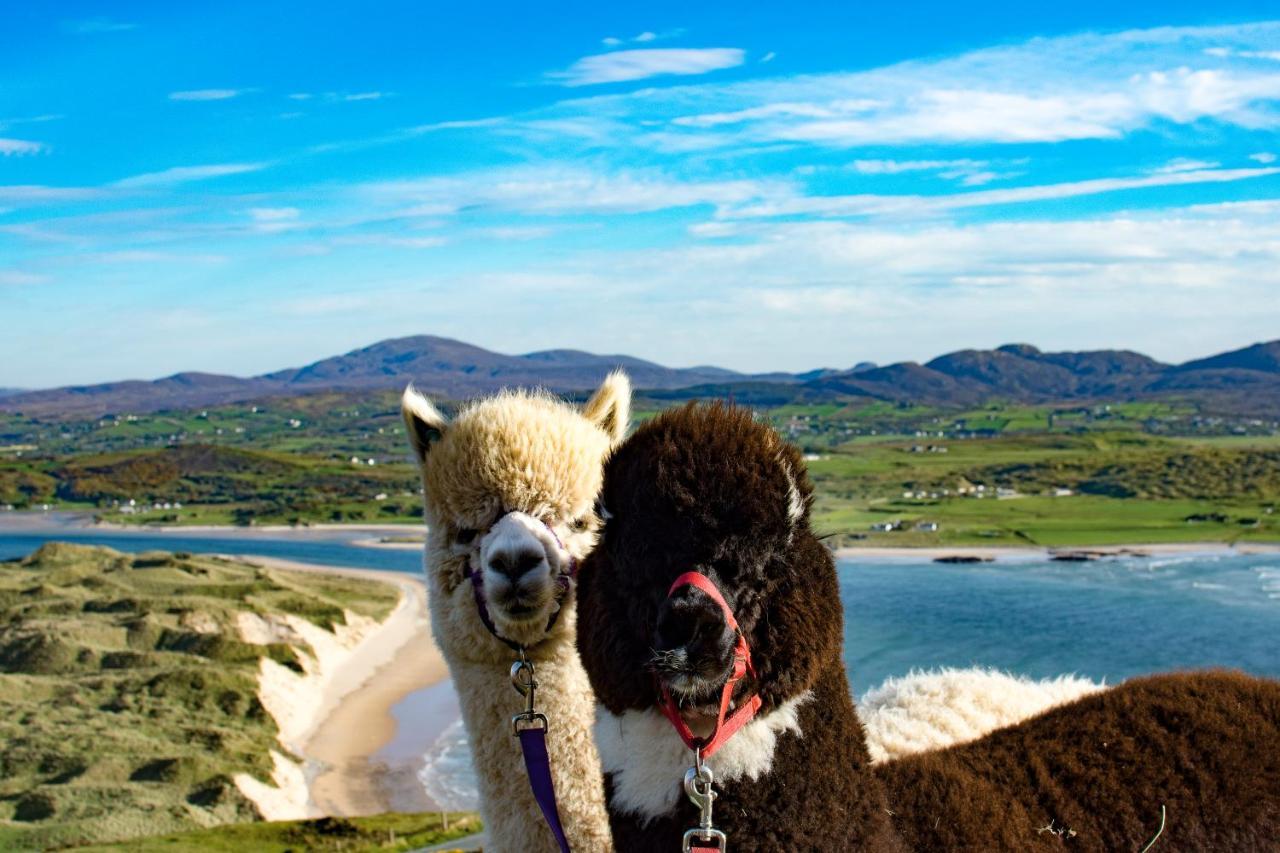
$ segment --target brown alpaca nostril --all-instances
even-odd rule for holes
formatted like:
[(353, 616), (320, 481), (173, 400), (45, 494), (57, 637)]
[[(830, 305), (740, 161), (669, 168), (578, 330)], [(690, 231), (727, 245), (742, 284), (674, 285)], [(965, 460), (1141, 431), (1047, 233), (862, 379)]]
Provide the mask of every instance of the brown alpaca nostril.
[(720, 611), (710, 599), (700, 593), (690, 593), (667, 600), (660, 609), (656, 627), (654, 649), (659, 652), (682, 650), (685, 654), (681, 657), (694, 668), (707, 665), (719, 666), (727, 648), (731, 650), (734, 637)]
[(539, 566), (545, 558), (544, 554), (538, 551), (530, 550), (521, 550), (516, 552), (498, 551), (490, 556), (488, 562), (490, 568), (504, 575), (512, 581), (517, 581), (526, 574)]

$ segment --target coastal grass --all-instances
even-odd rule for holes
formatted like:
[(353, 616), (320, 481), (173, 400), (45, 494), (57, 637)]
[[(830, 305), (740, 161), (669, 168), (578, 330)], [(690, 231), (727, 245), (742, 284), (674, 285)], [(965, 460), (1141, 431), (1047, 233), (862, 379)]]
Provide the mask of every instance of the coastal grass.
[(232, 825), (203, 830), (136, 839), (121, 843), (94, 845), (76, 848), (84, 853), (115, 853), (120, 850), (135, 853), (178, 853), (189, 850), (205, 853), (239, 853), (244, 850), (259, 853), (300, 853), (304, 851), (347, 851), (351, 853), (366, 851), (403, 851), (442, 843), (472, 835), (483, 829), (477, 814), (471, 813), (452, 813), (448, 815), (448, 829), (444, 829), (440, 813), (418, 814), (387, 813), (383, 815), (353, 818), (324, 818), (304, 821), (266, 822)]
[(327, 629), (345, 621), (347, 611), (382, 620), (400, 599), (395, 586), (371, 580), (277, 570), (225, 560), (159, 552), (131, 555), (104, 548), (50, 542), (28, 557), (0, 564), (0, 849), (31, 849), (112, 840), (258, 819), (257, 811), (231, 782), (242, 771), (267, 781), (278, 729), (257, 698), (259, 660), (264, 657), (300, 670), (300, 654), (311, 653), (304, 643), (249, 644), (235, 626), (240, 614), (299, 617)]

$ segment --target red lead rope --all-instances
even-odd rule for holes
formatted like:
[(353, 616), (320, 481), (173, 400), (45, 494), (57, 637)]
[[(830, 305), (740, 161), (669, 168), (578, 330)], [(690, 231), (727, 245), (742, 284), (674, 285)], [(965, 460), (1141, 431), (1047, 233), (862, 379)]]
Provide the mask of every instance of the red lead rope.
[(747, 674), (755, 677), (749, 646), (733, 614), (716, 585), (707, 577), (697, 572), (686, 572), (675, 579), (668, 592), (668, 598), (683, 586), (693, 586), (705, 593), (720, 607), (726, 622), (737, 634), (733, 671), (722, 690), (716, 726), (708, 738), (698, 738), (692, 731), (680, 713), (677, 704), (665, 686), (660, 685), (663, 697), (661, 709), (688, 748), (699, 750), (702, 759), (708, 758), (754, 717), (761, 707), (762, 699), (755, 693), (729, 716), (728, 712), (735, 687)]

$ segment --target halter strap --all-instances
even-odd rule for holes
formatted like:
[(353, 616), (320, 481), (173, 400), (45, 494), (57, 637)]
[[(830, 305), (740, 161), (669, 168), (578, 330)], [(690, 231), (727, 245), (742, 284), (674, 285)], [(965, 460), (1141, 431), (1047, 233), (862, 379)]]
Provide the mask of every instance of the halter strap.
[[(483, 593), (483, 569), (472, 569), (469, 558), (463, 567), (463, 577), (471, 582), (474, 600), (480, 620), (489, 633), (513, 651), (522, 652), (525, 646), (503, 636), (496, 627), (489, 612)], [(538, 520), (551, 535), (559, 548), (569, 554), (567, 569), (556, 576), (555, 581), (557, 588), (556, 600), (559, 606), (551, 614), (543, 633), (549, 633), (554, 627), (563, 609), (563, 599), (569, 592), (571, 580), (576, 577), (578, 566), (576, 558), (567, 550), (557, 534), (551, 526)], [(499, 522), (513, 511), (509, 511), (498, 519)]]
[(660, 708), (688, 748), (698, 751), (700, 758), (708, 758), (729, 740), (734, 734), (755, 717), (763, 703), (759, 694), (754, 694), (729, 715), (729, 709), (735, 687), (748, 673), (754, 680), (755, 674), (749, 646), (731, 610), (717, 586), (706, 576), (698, 572), (686, 572), (678, 577), (669, 588), (668, 598), (683, 586), (693, 586), (707, 595), (718, 605), (727, 624), (737, 635), (734, 653), (733, 671), (722, 689), (715, 727), (708, 737), (700, 738), (695, 735), (679, 711), (678, 705), (665, 685), (659, 684), (663, 699)]

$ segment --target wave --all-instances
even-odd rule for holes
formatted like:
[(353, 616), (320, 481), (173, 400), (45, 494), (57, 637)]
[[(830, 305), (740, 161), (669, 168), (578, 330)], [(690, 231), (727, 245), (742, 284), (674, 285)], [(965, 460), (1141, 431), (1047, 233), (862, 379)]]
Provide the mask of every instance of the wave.
[(479, 794), (466, 732), (462, 720), (458, 719), (449, 725), (436, 739), (427, 750), (417, 776), (427, 796), (441, 808), (450, 811), (472, 811), (479, 808)]

